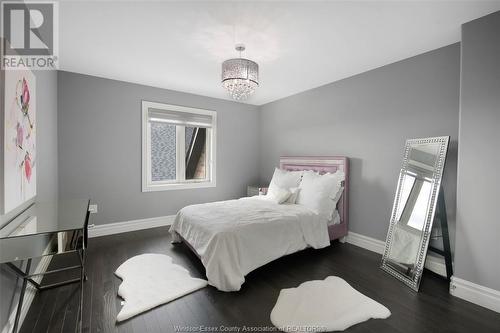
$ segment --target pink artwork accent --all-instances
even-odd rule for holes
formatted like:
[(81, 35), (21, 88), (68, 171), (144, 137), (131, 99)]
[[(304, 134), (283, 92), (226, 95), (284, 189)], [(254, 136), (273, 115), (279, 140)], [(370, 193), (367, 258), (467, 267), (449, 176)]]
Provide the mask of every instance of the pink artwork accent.
[(338, 239), (347, 235), (348, 231), (348, 224), (349, 216), (348, 211), (349, 205), (349, 161), (347, 157), (339, 156), (333, 156), (317, 157), (313, 156), (309, 157), (299, 157), (288, 156), (280, 158), (280, 168), (285, 170), (294, 171), (311, 170), (323, 174), (328, 172), (333, 173), (339, 170), (344, 172), (345, 176), (343, 193), (337, 205), (337, 207), (340, 217), (340, 223), (328, 227), (328, 229), (330, 240)]
[(23, 145), (23, 140), (24, 132), (23, 128), (20, 123), (17, 123), (16, 127), (17, 131), (16, 144), (18, 147), (22, 147)]
[(28, 153), (27, 153), (24, 160), (24, 166), (26, 179), (27, 179), (29, 183), (31, 179), (32, 170), (31, 165), (31, 159)]
[(3, 136), (3, 158), (0, 162), (2, 164), (3, 188), (0, 197), (0, 214), (4, 214), (9, 212), (30, 200), (36, 196), (37, 171), (36, 138), (36, 77), (30, 70), (17, 70), (15, 71), (5, 71), (1, 74), (4, 85), (3, 104), (2, 108), (6, 111), (2, 113), (3, 121), (3, 127), (0, 131)]
[(23, 111), (23, 113), (27, 113), (29, 108), (30, 97), (30, 93), (28, 84), (25, 78), (23, 78), (22, 83), (22, 92), (20, 96), (20, 104)]

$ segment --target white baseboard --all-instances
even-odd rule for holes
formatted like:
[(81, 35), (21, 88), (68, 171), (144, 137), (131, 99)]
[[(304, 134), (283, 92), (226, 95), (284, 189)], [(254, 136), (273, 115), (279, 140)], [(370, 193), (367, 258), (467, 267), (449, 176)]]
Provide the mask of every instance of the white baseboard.
[(494, 311), (500, 313), (500, 291), (479, 285), (466, 280), (461, 279), (454, 276), (451, 278), (450, 289), (450, 293), (452, 295), (470, 302), (484, 307)]
[(347, 243), (349, 243), (368, 250), (374, 252), (381, 254), (384, 252), (385, 242), (381, 241), (377, 239), (366, 236), (356, 233), (349, 231), (347, 237)]
[[(376, 253), (383, 254), (385, 247), (385, 242), (380, 240), (349, 231), (347, 237), (347, 242), (349, 243)], [(431, 271), (442, 276), (446, 276), (446, 268), (444, 258), (437, 257), (429, 254), (428, 253), (425, 264), (425, 267)]]
[[(500, 291), (485, 287), (453, 276), (451, 279), (450, 288), (450, 294), (476, 304), (500, 313)], [(352, 232), (349, 232), (347, 236), (347, 242), (352, 244), (377, 253), (382, 254), (385, 248), (385, 242), (376, 239)], [(428, 269), (442, 276), (446, 276), (446, 267), (443, 258), (438, 257), (428, 254), (426, 259), (425, 266)]]
[(165, 216), (150, 218), (134, 220), (122, 222), (118, 222), (92, 226), (94, 227), (89, 226), (89, 237), (97, 237), (121, 233), (140, 230), (158, 227), (171, 225), (175, 219), (175, 215), (168, 215), (170, 216)]
[[(37, 292), (36, 288), (29, 283), (28, 282), (26, 289), (23, 301), (18, 327), (19, 328), (21, 327), (24, 320), (34, 299)], [(8, 333), (12, 332), (14, 324), (16, 312), (17, 312), (18, 301), (16, 300), (13, 311), (10, 314), (7, 322), (2, 329), (2, 333)], [(53, 256), (43, 256), (40, 260), (34, 272), (39, 273), (46, 272)], [(40, 283), (42, 276), (37, 276), (32, 279), (38, 283)]]

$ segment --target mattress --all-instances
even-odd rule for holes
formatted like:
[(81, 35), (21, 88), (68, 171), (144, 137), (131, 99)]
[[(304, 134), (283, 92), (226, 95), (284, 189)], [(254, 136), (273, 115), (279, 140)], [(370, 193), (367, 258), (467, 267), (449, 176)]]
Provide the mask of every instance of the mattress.
[(179, 211), (170, 229), (174, 242), (180, 242), (183, 238), (196, 251), (206, 269), (206, 274), (210, 285), (222, 291), (236, 291), (240, 289), (245, 280), (245, 275), (255, 269), (283, 256), (311, 247), (317, 249), (329, 246), (330, 242), (328, 232), (327, 221), (320, 219), (318, 214), (301, 205), (291, 204), (284, 204), (280, 205), (258, 197), (251, 197), (232, 200), (187, 206)]

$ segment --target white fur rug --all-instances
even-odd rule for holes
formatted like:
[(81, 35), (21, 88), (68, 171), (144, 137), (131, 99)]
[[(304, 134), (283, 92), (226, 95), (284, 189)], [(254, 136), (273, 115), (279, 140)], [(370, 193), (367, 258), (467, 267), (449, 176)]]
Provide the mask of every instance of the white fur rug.
[(271, 313), (271, 322), (279, 329), (286, 332), (320, 332), (344, 330), (353, 325), (367, 320), (371, 318), (386, 318), (390, 316), (390, 311), (384, 306), (355, 290), (344, 280), (335, 276), (330, 276), (323, 280), (315, 280), (302, 283), (299, 287), (281, 290), (279, 297)]
[(116, 270), (115, 274), (124, 281), (119, 285), (118, 295), (125, 300), (124, 305), (117, 317), (117, 321), (122, 321), (130, 318), (138, 314), (183, 296), (206, 286), (208, 281), (191, 277), (186, 269), (178, 265), (172, 263), (172, 258), (166, 255), (158, 254), (143, 254), (131, 258), (126, 261)]

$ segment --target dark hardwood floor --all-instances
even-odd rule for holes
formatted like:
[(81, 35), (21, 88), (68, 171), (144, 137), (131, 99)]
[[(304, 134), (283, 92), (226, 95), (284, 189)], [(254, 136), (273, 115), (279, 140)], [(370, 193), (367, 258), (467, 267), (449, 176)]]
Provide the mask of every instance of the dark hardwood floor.
[[(324, 278), (330, 275), (340, 276), (362, 293), (383, 304), (391, 310), (392, 316), (385, 320), (372, 320), (350, 327), (347, 332), (500, 332), (500, 314), (488, 310), (451, 296), (448, 292), (448, 284), (442, 278), (425, 271), (420, 293), (415, 293), (379, 269), (380, 256), (352, 245), (335, 242), (330, 247), (320, 250), (309, 249), (277, 260), (249, 274), (241, 291), (229, 293), (221, 292), (212, 287), (205, 288), (116, 325), (115, 318), (121, 306), (117, 291), (121, 281), (113, 273), (120, 264), (132, 256), (144, 253), (161, 253), (171, 255), (175, 262), (189, 269), (193, 276), (204, 277), (204, 269), (197, 257), (184, 245), (172, 245), (166, 227), (89, 239), (87, 270), (89, 280), (85, 283), (83, 327), (85, 332), (174, 332), (176, 326), (199, 326), (212, 327), (255, 326), (273, 328), (269, 316), (281, 289), (297, 286), (304, 281)], [(73, 332), (76, 326), (79, 302), (78, 284), (45, 291), (37, 295), (22, 327), (21, 332)], [(51, 264), (53, 268), (75, 258), (66, 257)]]

